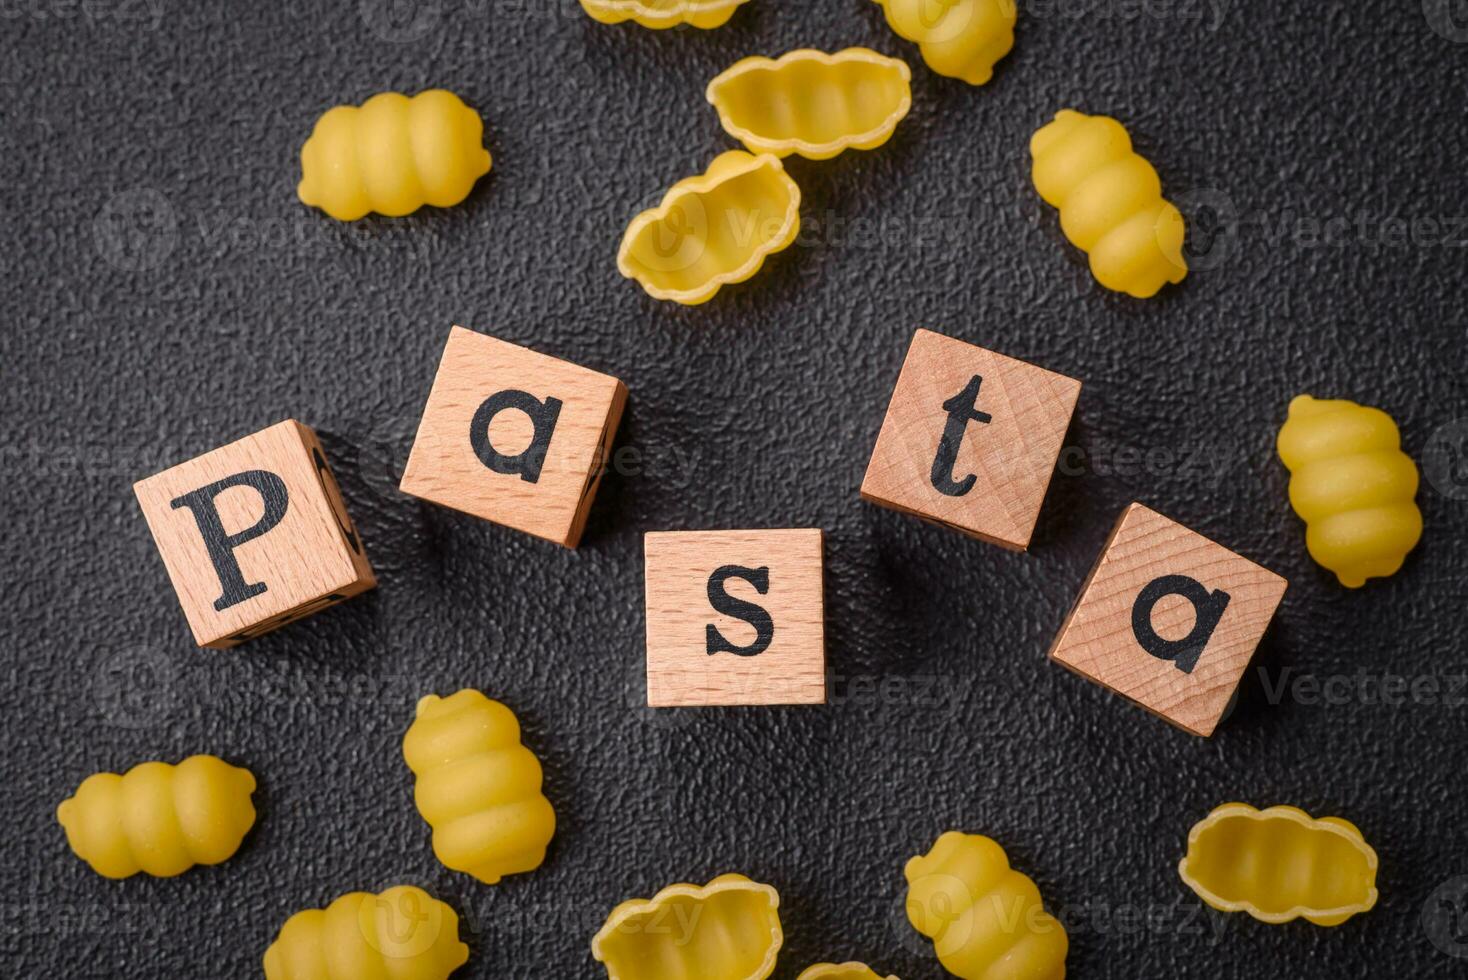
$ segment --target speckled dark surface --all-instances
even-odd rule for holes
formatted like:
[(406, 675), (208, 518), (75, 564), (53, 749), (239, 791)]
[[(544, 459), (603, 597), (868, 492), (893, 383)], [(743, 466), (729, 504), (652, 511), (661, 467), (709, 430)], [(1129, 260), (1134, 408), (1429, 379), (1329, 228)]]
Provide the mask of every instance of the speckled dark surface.
[[(1468, 27), (1444, 1), (1326, 5), (1056, 0), (1024, 8), (1017, 48), (984, 89), (934, 77), (865, 0), (754, 0), (722, 31), (657, 33), (596, 25), (566, 0), (425, 0), (383, 20), (384, 4), (44, 3), (0, 6), (0, 249), (4, 680), (2, 974), (19, 977), (249, 977), (283, 919), (349, 889), (418, 881), (465, 912), (473, 977), (594, 977), (588, 939), (617, 900), (736, 869), (779, 887), (788, 940), (777, 978), (824, 958), (860, 958), (906, 979), (941, 975), (926, 945), (901, 922), (902, 862), (952, 826), (996, 836), (1071, 926), (1070, 976), (1089, 978), (1450, 977), (1468, 974), (1468, 946), (1439, 933), (1468, 872), (1467, 713), (1447, 692), (1468, 666), (1465, 636), (1468, 386), (1464, 379)], [(740, 55), (855, 43), (907, 58), (914, 67), (914, 111), (885, 149), (790, 167), (805, 192), (806, 237), (757, 277), (696, 311), (657, 305), (615, 272), (615, 245), (629, 216), (728, 146), (702, 86)], [(319, 429), (382, 583), (378, 591), (228, 654), (195, 650), (130, 489), (130, 482), (290, 415)], [(620, 443), (642, 454), (603, 482), (583, 547), (573, 553), (400, 496), (393, 488), (450, 323), (458, 322), (622, 377), (632, 393)], [(1044, 652), (1118, 512), (1138, 498), (1287, 576), (1293, 584), (1233, 716), (1210, 742), (1186, 735), (1046, 662)], [(1030, 555), (1014, 555), (861, 503), (856, 491), (912, 329), (934, 328), (1083, 379), (1087, 386)], [(646, 529), (794, 526), (826, 529), (831, 706), (651, 714), (642, 704), (642, 534)], [(489, 889), (437, 866), (398, 749), (416, 697), (472, 684), (514, 705), (544, 766), (561, 828), (543, 869)], [(1271, 442), (1289, 398), (1303, 390), (1379, 404), (1400, 420), (1407, 449), (1437, 475), (1419, 494), (1428, 532), (1398, 577), (1349, 593), (1308, 560)], [(1123, 302), (1095, 286), (1028, 183), (1027, 135), (1065, 105), (1118, 115), (1200, 229), (1222, 213), (1227, 234), (1194, 250), (1199, 272), (1152, 303)], [(324, 108), (383, 90), (448, 86), (485, 114), (496, 168), (461, 208), (342, 228), (294, 200), (297, 149)], [(1381, 853), (1381, 906), (1335, 931), (1202, 913), (1174, 871), (1192, 822), (1233, 798), (1350, 817)], [(259, 774), (259, 824), (233, 861), (172, 880), (100, 880), (68, 853), (53, 807), (91, 771), (213, 751)], [(1393, 706), (1356, 693), (1358, 672), (1439, 682), (1440, 695)], [(1300, 677), (1354, 679), (1340, 705), (1269, 689)]]

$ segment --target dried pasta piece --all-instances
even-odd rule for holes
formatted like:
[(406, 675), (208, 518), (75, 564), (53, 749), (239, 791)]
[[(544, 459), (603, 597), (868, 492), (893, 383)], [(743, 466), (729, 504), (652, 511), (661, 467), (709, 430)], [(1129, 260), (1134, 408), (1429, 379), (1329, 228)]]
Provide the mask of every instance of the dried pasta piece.
[(749, 0), (581, 0), (581, 5), (588, 15), (601, 23), (616, 24), (630, 20), (644, 27), (652, 29), (667, 29), (686, 25), (702, 29), (714, 29), (727, 23), (739, 7)]
[(790, 246), (799, 234), (801, 193), (776, 156), (733, 150), (718, 156), (703, 175), (678, 181), (665, 195), (660, 205), (635, 217), (627, 229), (619, 250), (618, 268), (625, 277), (637, 280), (650, 296), (690, 306), (708, 302), (723, 286), (748, 280), (759, 270), (767, 256)]
[(1010, 868), (1006, 853), (995, 841), (983, 836), (949, 832), (940, 836), (928, 854), (908, 860), (904, 873), (908, 882), (907, 915), (915, 929), (932, 939), (939, 962), (948, 972), (965, 980), (1063, 980), (1069, 939), (1062, 925), (1045, 910), (1037, 888), (1030, 878)]
[(491, 169), (491, 154), (482, 146), (483, 120), (454, 94), (444, 90), (429, 90), (410, 98), (397, 92), (375, 95), (360, 106), (336, 106), (321, 116), (301, 151), (302, 177), (297, 191), (301, 201), (343, 221), (356, 220), (372, 212), (390, 216), (408, 215), (426, 204), (446, 208), (465, 200), (476, 181)]
[(1346, 400), (1318, 400), (1306, 394), (1291, 400), (1287, 420), (1278, 434), (1277, 446), (1280, 457), (1291, 473), (1289, 492), (1292, 508), (1307, 523), (1307, 549), (1316, 562), (1335, 573), (1343, 587), (1359, 588), (1371, 577), (1385, 577), (1396, 573), (1422, 536), (1423, 518), (1415, 500), (1420, 478), (1416, 463), (1400, 449), (1400, 434), (1394, 420), (1383, 411)]
[(651, 899), (633, 899), (617, 905), (592, 941), (592, 957), (605, 965), (610, 980), (763, 980), (771, 975), (784, 937), (778, 914), (779, 896), (774, 888), (738, 874), (724, 874), (704, 885), (676, 884), (662, 889)]
[(215, 865), (234, 855), (256, 818), (251, 796), (256, 787), (254, 774), (209, 755), (195, 755), (175, 765), (146, 761), (123, 774), (97, 773), (84, 780), (73, 796), (61, 803), (56, 811), (72, 851), (102, 876), (119, 880), (141, 872), (157, 877), (173, 877), (198, 864)]
[(1165, 283), (1180, 283), (1188, 271), (1182, 251), (1185, 235), (1184, 220), (1175, 206), (1162, 197), (1160, 179), (1151, 164), (1133, 151), (1129, 135), (1120, 122), (1105, 116), (1090, 116), (1067, 108), (1033, 135), (1030, 145), (1033, 162), (1032, 179), (1043, 200), (1060, 210), (1060, 225), (1069, 241), (1088, 254), (1092, 273), (1104, 287), (1143, 299), (1155, 295)]
[(900, 37), (918, 44), (924, 61), (938, 74), (961, 79), (972, 85), (983, 85), (992, 78), (994, 65), (1013, 48), (1017, 8), (1015, 0), (874, 0), (882, 6), (889, 26)]
[[(841, 964), (824, 963), (813, 965), (802, 972), (796, 980), (884, 980), (873, 970), (861, 962), (849, 962)], [(899, 980), (894, 976), (887, 976), (885, 980)]]
[(441, 863), (454, 870), (464, 872), (488, 884), (497, 884), (504, 875), (528, 872), (540, 866), (557, 825), (554, 810), (542, 792), (542, 770), (538, 759), (521, 743), (519, 722), (509, 708), (473, 689), (462, 690), (444, 699), (432, 694), (419, 701), (416, 719), (403, 738), (403, 754), (415, 777), (415, 805), (433, 830), (433, 848)]
[(1296, 807), (1276, 806), (1261, 811), (1244, 803), (1229, 803), (1218, 807), (1190, 830), (1187, 854), (1178, 867), (1181, 878), (1207, 905), (1224, 912), (1244, 912), (1265, 923), (1280, 924), (1302, 917), (1319, 926), (1334, 926), (1374, 907), (1378, 897), (1375, 882), (1379, 858), (1354, 825), (1337, 817), (1314, 819)]
[(393, 980), (444, 980), (468, 959), (468, 947), (458, 939), (458, 917), (452, 908), (415, 886), (396, 886), (377, 894), (355, 892), (341, 896), (324, 909), (308, 909), (289, 917), (262, 958), (266, 980), (360, 980), (389, 977)]
[(828, 159), (850, 148), (869, 150), (885, 144), (911, 108), (910, 70), (905, 63), (864, 48), (850, 48), (832, 55), (809, 49), (794, 50), (777, 59), (749, 56), (717, 76), (707, 87), (707, 99), (718, 111), (723, 129), (755, 153), (771, 153), (784, 158), (792, 153), (816, 160)]

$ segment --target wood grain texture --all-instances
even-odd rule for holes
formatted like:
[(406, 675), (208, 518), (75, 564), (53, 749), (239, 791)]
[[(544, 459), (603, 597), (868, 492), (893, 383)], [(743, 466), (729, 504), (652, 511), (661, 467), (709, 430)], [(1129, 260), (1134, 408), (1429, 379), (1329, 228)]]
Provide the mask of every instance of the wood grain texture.
[[(977, 538), (1015, 550), (1027, 549), (1079, 396), (1080, 381), (931, 331), (919, 329), (912, 339), (862, 484), (861, 496), (868, 501), (948, 526)], [(958, 482), (974, 475), (973, 487), (959, 497), (938, 492), (930, 476), (950, 416), (943, 404), (965, 390), (975, 376), (982, 378), (975, 405), (990, 417), (989, 422), (969, 421), (951, 471)]]
[[(374, 587), (376, 581), (361, 539), (350, 519), (318, 438), (309, 427), (290, 419), (135, 483), (134, 491), (198, 645), (223, 649), (268, 632)], [(181, 496), (252, 469), (277, 475), (287, 489), (287, 503), (280, 521), (262, 534), (231, 549), (246, 584), (264, 584), (265, 591), (218, 611), (215, 606), (223, 586), (193, 510), (173, 505)], [(213, 499), (225, 532), (235, 535), (259, 523), (266, 509), (261, 494), (249, 486), (225, 488)]]
[[(402, 492), (572, 548), (578, 544), (626, 402), (627, 390), (619, 379), (454, 325), (447, 343), (400, 485)], [(476, 413), (488, 397), (507, 390), (523, 391), (541, 402), (555, 398), (561, 405), (535, 481), (527, 481), (517, 474), (494, 472), (477, 456), (470, 438)], [(496, 414), (488, 427), (490, 444), (508, 456), (527, 450), (534, 436), (534, 424), (526, 413), (507, 409)]]
[[(648, 703), (653, 707), (709, 705), (815, 704), (826, 703), (824, 632), (823, 532), (818, 529), (652, 532), (645, 535)], [(767, 609), (774, 628), (768, 648), (755, 656), (707, 652), (706, 631), (711, 624), (732, 643), (744, 645), (754, 642), (758, 630), (744, 619), (722, 614), (712, 607), (708, 591), (711, 574), (729, 564), (768, 571), (768, 590), (761, 595), (750, 582), (731, 578), (725, 586), (729, 595)]]
[[(1210, 736), (1224, 715), (1242, 677), (1289, 584), (1278, 575), (1136, 502), (1123, 513), (1048, 654), (1054, 661), (1110, 689), (1185, 730), (1201, 736)], [(1191, 672), (1145, 651), (1133, 631), (1133, 608), (1143, 588), (1161, 576), (1189, 576), (1208, 590), (1228, 592), (1229, 602)], [(1165, 640), (1187, 637), (1196, 622), (1195, 606), (1181, 595), (1160, 600), (1151, 611), (1152, 628)]]

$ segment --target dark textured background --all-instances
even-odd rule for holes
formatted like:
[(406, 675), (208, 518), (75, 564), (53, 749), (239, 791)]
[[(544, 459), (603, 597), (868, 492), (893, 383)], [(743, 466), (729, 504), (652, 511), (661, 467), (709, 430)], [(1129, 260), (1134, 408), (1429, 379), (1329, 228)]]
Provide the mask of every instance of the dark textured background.
[[(1120, 509), (1138, 498), (1287, 576), (1293, 584), (1258, 660), (1269, 678), (1398, 675), (1443, 683), (1463, 672), (1468, 473), (1443, 474), (1468, 446), (1463, 289), (1468, 13), (1444, 1), (1328, 5), (1054, 0), (1025, 8), (1016, 49), (983, 89), (933, 76), (865, 0), (756, 0), (715, 33), (602, 27), (565, 0), (445, 0), (402, 7), (354, 4), (0, 4), (0, 153), (3, 449), (4, 885), (0, 973), (25, 977), (247, 977), (286, 916), (352, 889), (421, 882), (465, 913), (473, 977), (593, 977), (588, 939), (616, 901), (735, 868), (779, 887), (787, 939), (780, 979), (821, 958), (861, 958), (907, 979), (940, 975), (927, 945), (901, 923), (902, 862), (952, 826), (996, 836), (1072, 927), (1071, 975), (1088, 978), (1462, 977), (1468, 945), (1428, 938), (1444, 892), (1468, 891), (1468, 804), (1462, 791), (1466, 706), (1277, 698), (1251, 673), (1235, 715), (1210, 742), (1180, 732), (1045, 661), (1045, 650)], [(702, 95), (706, 81), (741, 55), (857, 43), (906, 58), (914, 67), (914, 111), (884, 149), (789, 167), (805, 192), (806, 237), (752, 281), (693, 311), (654, 303), (615, 272), (615, 246), (629, 217), (730, 144)], [(380, 590), (233, 652), (196, 651), (130, 491), (130, 482), (290, 415), (319, 429), (381, 580)], [(453, 321), (621, 376), (632, 395), (620, 442), (642, 454), (603, 482), (584, 545), (573, 553), (400, 496), (392, 487)], [(861, 503), (856, 491), (911, 332), (926, 325), (1085, 380), (1076, 423), (1029, 556), (1011, 554)], [(790, 526), (826, 529), (831, 706), (652, 714), (642, 706), (642, 533), (649, 529)], [(417, 696), (472, 684), (513, 705), (544, 765), (560, 831), (543, 869), (490, 889), (436, 865), (398, 748)], [(1290, 397), (1303, 390), (1382, 405), (1400, 421), (1408, 451), (1438, 469), (1419, 496), (1428, 529), (1399, 576), (1350, 593), (1308, 560), (1271, 442)], [(1028, 182), (1027, 136), (1066, 105), (1118, 115), (1193, 221), (1196, 273), (1152, 303), (1127, 302), (1096, 287)], [(486, 116), (495, 169), (460, 208), (342, 227), (294, 200), (298, 147), (328, 105), (433, 86), (450, 87)], [(1203, 914), (1174, 871), (1192, 822), (1233, 798), (1350, 817), (1382, 855), (1380, 907), (1335, 931)], [(172, 880), (103, 881), (68, 853), (53, 809), (88, 773), (213, 751), (258, 773), (260, 823), (233, 861)]]

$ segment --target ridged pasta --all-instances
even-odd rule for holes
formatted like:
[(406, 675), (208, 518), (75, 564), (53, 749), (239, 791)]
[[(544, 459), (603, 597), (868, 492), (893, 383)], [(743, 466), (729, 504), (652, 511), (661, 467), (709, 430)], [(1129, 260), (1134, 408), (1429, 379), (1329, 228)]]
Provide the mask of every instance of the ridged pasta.
[(983, 85), (992, 78), (994, 65), (1013, 48), (1017, 8), (1015, 0), (874, 0), (882, 6), (889, 26), (900, 37), (918, 44), (924, 61), (938, 74), (961, 79), (972, 85)]
[[(814, 965), (801, 972), (796, 980), (884, 980), (881, 976), (865, 964), (857, 962), (848, 962), (841, 964), (822, 963)], [(898, 980), (896, 976), (887, 976), (885, 980)]]
[(72, 850), (102, 876), (119, 879), (143, 872), (156, 877), (173, 877), (198, 864), (213, 865), (232, 857), (257, 818), (251, 799), (257, 781), (248, 770), (232, 766), (213, 756), (198, 754), (175, 765), (147, 761), (124, 774), (98, 773), (86, 778), (72, 797), (59, 804), (57, 815)]
[(555, 829), (555, 811), (542, 793), (542, 769), (536, 757), (521, 744), (519, 723), (510, 709), (470, 688), (443, 699), (432, 694), (419, 701), (416, 719), (403, 738), (403, 754), (416, 777), (415, 800), (418, 811), (433, 829), (433, 848), (440, 861), (449, 868), (469, 874), (488, 884), (497, 884), (504, 875), (527, 872), (540, 866)]
[(1162, 197), (1160, 180), (1153, 166), (1134, 152), (1127, 130), (1116, 120), (1065, 109), (1032, 136), (1030, 147), (1033, 161), (1033, 181), (1043, 200), (1060, 210), (1060, 225), (1068, 240), (1088, 254), (1092, 274), (1104, 287), (1142, 299), (1155, 295), (1165, 283), (1180, 283), (1189, 271), (1182, 251), (1185, 235), (1184, 220), (1176, 207)]
[(635, 217), (627, 229), (619, 251), (618, 266), (624, 277), (637, 280), (652, 297), (693, 306), (709, 301), (723, 286), (748, 280), (760, 269), (766, 257), (791, 245), (799, 234), (800, 191), (776, 156), (733, 150), (718, 156), (703, 175), (678, 181), (665, 195), (660, 205)]
[(727, 23), (739, 7), (749, 0), (581, 0), (581, 4), (586, 13), (597, 21), (608, 24), (621, 23), (630, 20), (649, 29), (667, 29), (685, 25), (703, 29), (714, 29)]
[(1243, 911), (1265, 923), (1280, 924), (1302, 917), (1318, 926), (1334, 926), (1375, 906), (1378, 894), (1375, 883), (1379, 859), (1355, 825), (1336, 817), (1315, 819), (1296, 807), (1276, 806), (1262, 811), (1243, 803), (1229, 803), (1216, 808), (1190, 831), (1187, 854), (1178, 868), (1183, 881), (1209, 906), (1227, 912)]
[(779, 897), (774, 888), (738, 874), (724, 874), (704, 885), (676, 884), (662, 889), (651, 899), (633, 899), (617, 905), (592, 941), (592, 957), (606, 966), (609, 980), (763, 980), (772, 973), (784, 937), (778, 914)]
[(907, 908), (908, 919), (919, 932), (933, 940), (939, 961), (949, 973), (966, 980), (1064, 980), (1068, 938), (1063, 926), (1047, 912), (1033, 880), (1010, 868), (1006, 853), (995, 841), (983, 836), (949, 832), (940, 836), (928, 854), (908, 860), (904, 873), (909, 885)]
[(1318, 400), (1306, 394), (1293, 399), (1276, 443), (1280, 457), (1291, 473), (1289, 495), (1293, 509), (1307, 524), (1307, 549), (1316, 562), (1335, 573), (1343, 586), (1360, 588), (1368, 578), (1390, 576), (1400, 569), (1406, 556), (1419, 542), (1423, 528), (1422, 514), (1415, 501), (1420, 479), (1416, 463), (1401, 450), (1398, 427), (1386, 412), (1344, 400)]
[(458, 939), (458, 916), (451, 907), (414, 886), (397, 886), (376, 894), (356, 892), (337, 897), (327, 908), (306, 910), (289, 917), (262, 958), (267, 980), (444, 980), (468, 960), (468, 947)]
[(476, 181), (491, 169), (491, 155), (482, 145), (483, 121), (452, 92), (430, 89), (411, 98), (394, 92), (375, 95), (360, 106), (336, 106), (321, 116), (301, 151), (302, 175), (297, 194), (303, 203), (319, 208), (338, 220), (351, 221), (373, 212), (389, 216), (404, 216), (426, 205), (449, 207), (465, 200)]
[(850, 148), (869, 150), (885, 144), (911, 108), (910, 71), (905, 63), (864, 48), (850, 48), (832, 55), (808, 49), (789, 52), (777, 60), (761, 57), (744, 58), (715, 78), (708, 86), (706, 98), (718, 111), (723, 129), (755, 153), (771, 153), (781, 157), (794, 153), (811, 159), (826, 160)]

